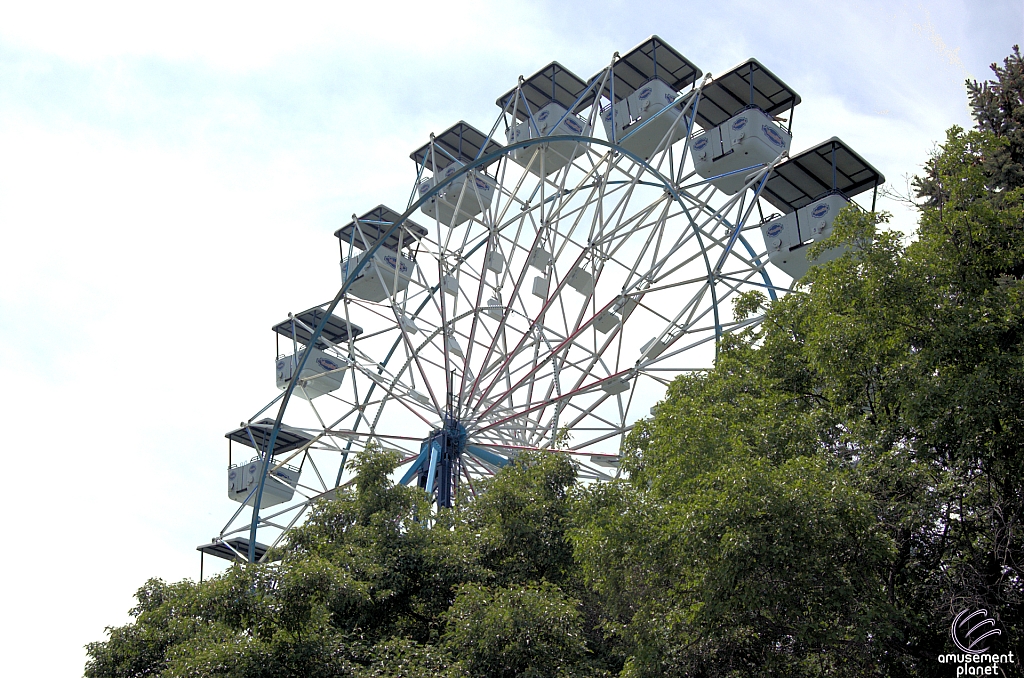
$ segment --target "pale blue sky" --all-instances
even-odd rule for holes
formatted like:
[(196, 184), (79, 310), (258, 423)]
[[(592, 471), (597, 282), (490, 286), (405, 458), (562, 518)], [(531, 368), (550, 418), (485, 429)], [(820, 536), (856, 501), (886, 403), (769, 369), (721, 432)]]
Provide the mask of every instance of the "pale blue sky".
[[(713, 74), (754, 55), (803, 95), (793, 125), (797, 150), (838, 134), (883, 171), (893, 185), (917, 169), (948, 126), (969, 124), (963, 79), (989, 77), (988, 64), (1003, 58), (1024, 34), (1024, 13), (1020, 1), (778, 2), (722, 2), (454, 3), (327, 4), (177, 3), (149, 9), (138, 3), (0, 3), (0, 224), (5, 262), (0, 269), (0, 377), (3, 381), (4, 449), (17, 471), (8, 485), (10, 553), (4, 571), (10, 584), (0, 638), (6, 665), (19, 674), (72, 675), (82, 670), (84, 642), (102, 639), (104, 625), (124, 623), (134, 590), (150, 575), (173, 580), (198, 575), (196, 545), (214, 536), (234, 506), (225, 496), (225, 433), (274, 395), (272, 323), (335, 294), (338, 274), (333, 231), (352, 215), (382, 202), (403, 207), (415, 175), (409, 152), (460, 118), (487, 130), (498, 113), (494, 99), (553, 58), (585, 78), (654, 32)], [(912, 215), (897, 211), (897, 226), (912, 228)]]

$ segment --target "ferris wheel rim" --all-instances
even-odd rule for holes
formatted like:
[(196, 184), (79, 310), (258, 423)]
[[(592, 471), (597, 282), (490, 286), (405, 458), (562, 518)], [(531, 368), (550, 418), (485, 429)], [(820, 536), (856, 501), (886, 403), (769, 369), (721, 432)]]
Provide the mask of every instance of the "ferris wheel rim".
[[(277, 356), (278, 396), (227, 438), (256, 449), (254, 460), (235, 466), (229, 461), (229, 497), (241, 503), (219, 537), (236, 557), (246, 548), (223, 540), (247, 528), (229, 529), (248, 504), (253, 507), (247, 560), (254, 561), (258, 527), (279, 529), (273, 548), (319, 498), (338, 498), (358, 477), (342, 483), (349, 455), (401, 439), (410, 466), (401, 483), (415, 477), (441, 507), (462, 495), (460, 471), (475, 496), (470, 473), (492, 473), (483, 445), (513, 460), (518, 451), (550, 447), (569, 454), (591, 454), (591, 466), (618, 466), (595, 461), (607, 439), (625, 435), (664, 392), (674, 375), (710, 369), (724, 336), (763, 321), (727, 304), (750, 290), (766, 291), (771, 300), (794, 289), (807, 264), (796, 250), (808, 244), (792, 214), (801, 200), (821, 199), (797, 180), (802, 170), (824, 187), (823, 172), (797, 161), (831, 144), (832, 190), (863, 189), (872, 178), (836, 184), (837, 144), (874, 172), (875, 191), (884, 178), (836, 138), (791, 158), (792, 110), (801, 97), (753, 59), (714, 80), (669, 46), (668, 50), (690, 69), (676, 80), (659, 79), (659, 58), (642, 43), (585, 82), (555, 61), (496, 101), (502, 112), (487, 135), (462, 120), (410, 155), (417, 165), (416, 181), (402, 214), (381, 205), (334, 233), (342, 242), (342, 284), (332, 300), (302, 313), (302, 339), (290, 312), (292, 353)], [(727, 78), (748, 66), (749, 104), (735, 110)], [(755, 97), (755, 66), (789, 98), (769, 99), (767, 109)], [(618, 62), (649, 78), (615, 94)], [(337, 452), (342, 460), (333, 486), (316, 469), (326, 458), (329, 470)], [(436, 242), (410, 217), (421, 209), (436, 225)], [(305, 411), (285, 417), (294, 394), (307, 401), (320, 426)], [(581, 433), (577, 450), (556, 447), (566, 429)], [(432, 431), (426, 437), (398, 434), (420, 430), (400, 408), (402, 404)], [(324, 491), (298, 481), (308, 459)], [(830, 221), (811, 224), (814, 243), (827, 237)], [(782, 159), (792, 160), (775, 185), (765, 186)], [(760, 126), (762, 149), (739, 144)], [(745, 232), (760, 229), (767, 249), (752, 246)], [(727, 91), (709, 90), (710, 108), (699, 108), (708, 82)], [(747, 108), (763, 116), (742, 132)], [(292, 476), (277, 470), (302, 453)], [(773, 284), (777, 269), (793, 279), (787, 286)], [(507, 146), (493, 141), (503, 121)], [(276, 418), (254, 421), (277, 404)], [(435, 473), (448, 475), (447, 485), (434, 485)], [(774, 113), (789, 105), (789, 124)], [(603, 121), (608, 140), (592, 136)], [(260, 466), (258, 486), (253, 487), (253, 462)], [(261, 498), (268, 484), (272, 488), (266, 508)], [(385, 337), (399, 332), (389, 348)]]

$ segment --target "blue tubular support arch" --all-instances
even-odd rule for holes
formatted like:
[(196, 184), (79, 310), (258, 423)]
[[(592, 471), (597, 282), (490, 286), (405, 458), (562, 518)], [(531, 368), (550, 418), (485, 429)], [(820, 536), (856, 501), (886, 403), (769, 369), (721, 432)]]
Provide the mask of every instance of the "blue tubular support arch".
[(500, 456), (481, 447), (473, 445), (466, 445), (466, 451), (473, 456), (493, 466), (500, 468), (509, 464), (511, 460)]
[(426, 481), (426, 491), (428, 495), (432, 495), (434, 490), (434, 485), (436, 480), (438, 465), (442, 451), (443, 443), (442, 439), (434, 438), (430, 444), (430, 449), (428, 473)]
[(429, 458), (429, 447), (426, 442), (422, 443), (419, 455), (414, 463), (410, 467), (400, 480), (400, 484), (406, 484), (412, 480), (420, 471), (424, 466)]

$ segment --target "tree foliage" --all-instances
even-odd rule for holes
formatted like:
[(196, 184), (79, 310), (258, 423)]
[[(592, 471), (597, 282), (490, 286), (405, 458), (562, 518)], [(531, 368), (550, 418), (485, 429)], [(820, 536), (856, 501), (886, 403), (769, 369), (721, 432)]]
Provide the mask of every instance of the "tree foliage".
[(982, 82), (973, 81), (967, 83), (971, 108), (979, 130), (990, 133), (997, 138), (1005, 139), (1008, 143), (997, 148), (985, 160), (987, 174), (991, 177), (993, 186), (1004, 189), (1021, 188), (1024, 184), (1024, 89), (1024, 63), (1018, 46), (1014, 46), (1012, 53), (1005, 59), (1002, 67), (992, 63), (991, 68), (995, 76), (994, 80)]
[[(1024, 60), (1020, 54), (1019, 47), (1015, 45), (1001, 67), (995, 63), (990, 66), (996, 78), (989, 81), (966, 81), (969, 103), (979, 131), (987, 133), (1003, 142), (993, 147), (988, 154), (978, 158), (984, 167), (987, 186), (996, 191), (1009, 190), (1024, 187), (1024, 93)], [(924, 198), (928, 207), (937, 206), (944, 198), (943, 187), (939, 185), (939, 168), (927, 162), (924, 174), (915, 178), (914, 183), (919, 198)]]
[(536, 584), (502, 587), (490, 587), (471, 583), (461, 587), (452, 607), (445, 616), (448, 626), (445, 636), (445, 644), (470, 675), (494, 678), (543, 678), (579, 674), (586, 651), (581, 615), (576, 601), (570, 599), (556, 586), (546, 581)]
[[(972, 605), (996, 612), (1006, 645), (1017, 650), (1021, 637), (1024, 446), (1024, 334), (1024, 189), (999, 188), (990, 160), (1015, 143), (1010, 137), (953, 128), (928, 166), (938, 193), (922, 207), (919, 232), (911, 245), (883, 227), (886, 218), (849, 209), (838, 217), (830, 246), (849, 245), (846, 255), (810, 272), (800, 292), (772, 305), (759, 331), (724, 342), (714, 371), (675, 381), (653, 418), (636, 426), (624, 449), (630, 481), (589, 491), (573, 533), (586, 581), (602, 593), (614, 618), (607, 629), (629, 643), (625, 675), (943, 675), (938, 654), (954, 650), (947, 631), (954, 613)], [(759, 300), (746, 297), (737, 310), (751, 313)]]
[(108, 630), (108, 640), (89, 645), (88, 678), (123, 676), (225, 676), (245, 678), (288, 676), (434, 676), (553, 675), (549, 668), (556, 665), (560, 675), (592, 675), (588, 669), (601, 664), (582, 627), (587, 607), (572, 596), (573, 552), (566, 535), (570, 488), (575, 481), (575, 469), (563, 455), (527, 453), (491, 482), (480, 499), (434, 517), (436, 526), (427, 529), (427, 500), (420, 490), (395, 484), (392, 478), (398, 459), (392, 452), (371, 449), (356, 461), (359, 481), (355, 493), (317, 504), (307, 522), (293, 531), (278, 563), (240, 566), (201, 584), (186, 582), (170, 585), (154, 579), (139, 590), (131, 624)]

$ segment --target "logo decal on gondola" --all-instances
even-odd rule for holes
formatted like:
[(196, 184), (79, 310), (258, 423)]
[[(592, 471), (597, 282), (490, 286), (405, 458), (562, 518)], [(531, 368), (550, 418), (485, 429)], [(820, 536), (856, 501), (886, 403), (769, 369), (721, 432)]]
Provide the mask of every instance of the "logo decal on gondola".
[(705, 148), (708, 142), (707, 138), (701, 138), (697, 139), (694, 143), (694, 148), (697, 150), (701, 150)]
[(339, 365), (333, 361), (328, 358), (322, 358), (317, 358), (317, 364), (324, 368), (326, 370), (335, 370), (340, 369)]
[(475, 178), (475, 183), (478, 188), (485, 191), (490, 190), (490, 186), (485, 182), (479, 178)]
[(546, 120), (550, 112), (546, 111), (541, 111), (537, 116), (537, 121), (542, 121)]
[(398, 262), (397, 258), (393, 255), (384, 255), (383, 260), (388, 266), (392, 268), (397, 268), (402, 273), (406, 273), (408, 270), (408, 266), (403, 262)]
[(780, 133), (775, 128), (768, 125), (762, 125), (762, 131), (771, 143), (779, 147), (785, 147), (785, 141)]
[(638, 97), (640, 101), (646, 100), (650, 96), (652, 92), (652, 88), (648, 87), (640, 91)]
[(783, 229), (783, 225), (780, 223), (776, 223), (767, 228), (766, 234), (770, 237), (774, 237), (780, 234)]
[(742, 117), (735, 120), (732, 124), (732, 129), (737, 131), (743, 129), (746, 125), (748, 121), (747, 117)]
[(829, 212), (830, 208), (828, 204), (821, 204), (814, 208), (812, 212), (812, 217), (817, 218), (822, 218)]
[(674, 101), (675, 97), (669, 93), (665, 93), (665, 97), (666, 103), (670, 104)]
[(580, 134), (582, 131), (582, 126), (575, 120), (571, 118), (567, 118), (564, 123), (567, 128), (571, 131), (576, 134)]

